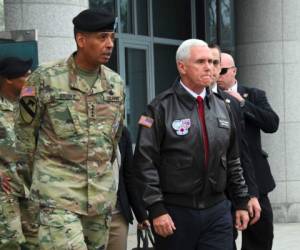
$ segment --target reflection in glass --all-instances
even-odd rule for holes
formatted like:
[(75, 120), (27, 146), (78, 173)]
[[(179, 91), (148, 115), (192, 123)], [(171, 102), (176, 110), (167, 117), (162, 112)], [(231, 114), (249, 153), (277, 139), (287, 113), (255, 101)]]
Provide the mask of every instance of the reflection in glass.
[(234, 45), (234, 29), (233, 14), (234, 16), (233, 7), (233, 1), (231, 0), (223, 0), (221, 1), (220, 10), (221, 13), (220, 18), (221, 30), (220, 39), (221, 37), (220, 45), (228, 50), (232, 49)]
[(137, 9), (137, 14), (136, 12), (137, 18), (137, 24), (138, 32), (137, 30), (138, 35), (143, 35), (147, 36), (148, 34), (148, 11), (147, 0), (138, 0), (136, 1)]
[(190, 1), (186, 0), (152, 0), (153, 8), (153, 26), (154, 36), (175, 39), (187, 39), (191, 37), (191, 5)]
[(168, 45), (156, 44), (154, 46), (155, 74), (155, 93), (156, 95), (170, 87), (175, 80), (178, 74), (177, 71), (176, 65), (175, 58), (177, 47), (177, 46)]
[(115, 0), (89, 0), (89, 4), (90, 8), (105, 8), (110, 11), (114, 13), (115, 15)]
[(216, 0), (208, 0), (207, 3), (207, 8), (206, 27), (206, 31), (207, 29), (206, 35), (206, 39), (208, 43), (217, 43), (217, 11)]
[(147, 75), (146, 60), (146, 51), (141, 49), (136, 49), (126, 48), (125, 51), (126, 75), (126, 100), (127, 124), (133, 138), (134, 142), (136, 139), (138, 128), (138, 120), (143, 112), (145, 111), (147, 102), (147, 80), (146, 73)]
[(0, 31), (4, 31), (5, 30), (4, 15), (4, 7), (3, 0), (0, 0)]
[(134, 21), (133, 14), (133, 0), (120, 0), (120, 19), (121, 17), (120, 24), (120, 29), (122, 33), (134, 33), (133, 25)]

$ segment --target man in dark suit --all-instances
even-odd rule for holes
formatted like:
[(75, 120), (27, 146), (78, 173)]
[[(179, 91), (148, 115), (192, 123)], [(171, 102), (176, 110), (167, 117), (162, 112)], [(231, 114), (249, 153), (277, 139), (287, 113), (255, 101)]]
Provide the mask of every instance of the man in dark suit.
[(133, 215), (131, 209), (132, 208), (136, 218), (140, 224), (138, 225), (141, 227), (150, 226), (150, 224), (147, 220), (148, 215), (137, 193), (137, 190), (134, 179), (134, 175), (132, 161), (133, 157), (132, 144), (130, 133), (126, 127), (124, 126), (122, 131), (122, 135), (119, 142), (119, 147), (121, 160), (119, 168), (119, 181), (117, 197), (117, 203), (115, 211), (113, 213), (111, 226), (109, 236), (109, 240), (107, 250), (127, 250), (127, 243), (128, 227), (129, 223), (133, 224)]
[[(248, 209), (250, 217), (250, 225), (254, 224), (259, 220), (261, 212), (261, 208), (258, 199), (259, 194), (254, 171), (254, 168), (251, 160), (249, 154), (248, 144), (245, 137), (245, 123), (244, 116), (238, 101), (234, 97), (223, 91), (217, 86), (217, 81), (220, 75), (221, 69), (221, 51), (218, 45), (212, 43), (210, 46), (213, 58), (213, 69), (214, 82), (212, 86), (212, 91), (221, 95), (231, 111), (235, 122), (240, 152), (241, 165), (243, 169), (243, 173), (246, 183), (248, 187), (248, 191), (251, 198), (248, 203)], [(234, 228), (234, 241), (238, 236), (237, 232)], [(234, 214), (235, 208), (233, 206), (232, 211), (233, 216)], [(235, 241), (232, 248), (236, 249)]]
[(264, 91), (256, 88), (250, 88), (239, 85), (235, 77), (237, 72), (232, 56), (226, 53), (221, 53), (221, 73), (218, 81), (218, 85), (237, 100), (244, 113), (245, 119), (246, 137), (249, 148), (250, 155), (255, 171), (255, 177), (259, 192), (259, 200), (262, 210), (261, 217), (259, 221), (243, 232), (242, 246), (242, 250), (267, 250), (272, 249), (273, 236), (273, 214), (271, 205), (267, 194), (275, 188), (275, 184), (267, 158), (268, 156), (266, 152), (262, 149), (261, 142), (261, 130), (266, 133), (273, 133), (277, 131), (279, 124), (279, 117), (272, 109), (268, 101)]

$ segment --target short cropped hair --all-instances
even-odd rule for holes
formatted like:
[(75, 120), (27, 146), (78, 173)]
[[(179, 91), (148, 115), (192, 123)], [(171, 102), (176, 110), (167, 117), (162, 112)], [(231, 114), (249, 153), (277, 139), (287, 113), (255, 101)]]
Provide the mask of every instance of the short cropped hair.
[(208, 47), (208, 45), (205, 41), (198, 39), (188, 39), (181, 43), (181, 44), (178, 48), (176, 54), (176, 62), (179, 61), (184, 60), (189, 58), (190, 54), (190, 49), (193, 47), (197, 46), (204, 47)]

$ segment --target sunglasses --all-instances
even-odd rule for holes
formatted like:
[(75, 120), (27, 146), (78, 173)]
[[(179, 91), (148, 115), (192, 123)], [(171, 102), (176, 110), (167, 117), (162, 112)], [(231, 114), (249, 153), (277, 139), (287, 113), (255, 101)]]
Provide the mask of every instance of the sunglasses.
[(232, 67), (226, 68), (222, 68), (220, 74), (221, 75), (225, 75), (227, 73), (229, 69), (234, 68), (235, 68), (233, 65)]

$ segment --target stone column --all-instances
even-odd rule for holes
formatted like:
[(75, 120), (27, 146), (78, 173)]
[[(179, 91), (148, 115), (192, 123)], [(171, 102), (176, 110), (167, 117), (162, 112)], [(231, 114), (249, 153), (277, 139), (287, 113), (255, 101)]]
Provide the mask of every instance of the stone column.
[(82, 10), (88, 8), (88, 0), (4, 0), (5, 22), (5, 27), (7, 31), (13, 30), (36, 29), (38, 30), (38, 43), (39, 63), (55, 60), (66, 57), (73, 52), (76, 48), (74, 40), (72, 18)]
[(269, 154), (269, 161), (271, 166), (272, 172), (277, 184), (276, 188), (270, 195), (271, 200), (274, 211), (274, 220), (278, 222), (300, 222), (300, 152), (299, 148), (300, 142), (300, 105), (299, 90), (300, 68), (300, 30), (298, 27), (300, 23), (300, 1), (294, 0), (236, 0), (236, 44), (237, 48), (236, 59), (239, 68), (238, 75), (238, 80), (246, 85), (260, 88), (265, 90), (270, 103), (280, 117), (280, 126), (279, 131), (275, 134), (263, 134), (263, 146)]

